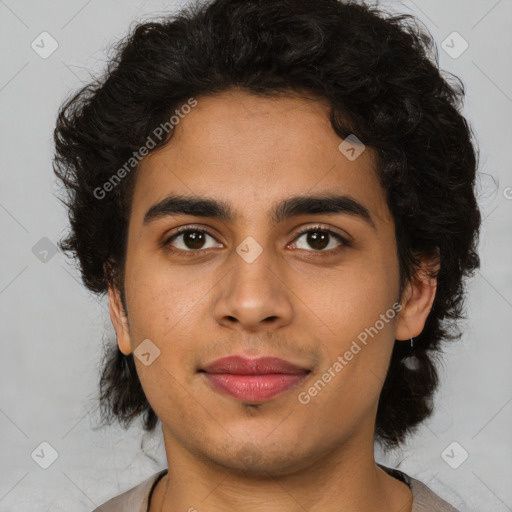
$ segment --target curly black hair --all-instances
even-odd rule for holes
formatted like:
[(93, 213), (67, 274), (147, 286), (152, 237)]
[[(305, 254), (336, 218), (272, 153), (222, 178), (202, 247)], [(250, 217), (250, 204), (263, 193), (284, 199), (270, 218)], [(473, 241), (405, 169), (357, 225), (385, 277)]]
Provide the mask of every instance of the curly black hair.
[[(331, 127), (342, 139), (353, 133), (366, 145), (373, 148), (378, 158), (378, 172), (396, 228), (401, 291), (418, 270), (421, 258), (439, 256), (440, 268), (433, 273), (438, 282), (435, 300), (422, 332), (415, 340), (416, 369), (404, 364), (409, 344), (396, 342), (381, 393), (374, 438), (388, 449), (399, 445), (433, 411), (432, 398), (438, 384), (437, 364), (442, 342), (461, 338), (460, 319), (464, 318), (465, 281), (480, 265), (477, 248), (481, 218), (475, 195), (478, 151), (470, 125), (461, 113), (465, 90), (460, 78), (439, 69), (437, 47), (427, 29), (413, 15), (388, 13), (380, 7), (340, 0), (215, 0), (193, 3), (176, 14), (131, 25), (128, 35), (116, 43), (105, 72), (62, 102), (53, 135), (56, 149), (53, 168), (66, 193), (63, 201), (69, 211), (70, 231), (59, 243), (60, 249), (77, 259), (84, 285), (94, 293), (105, 294), (110, 283), (119, 289), (126, 307), (123, 280), (129, 214), (137, 166), (129, 173), (125, 165), (147, 141), (156, 128), (167, 122), (171, 114), (191, 97), (198, 98), (237, 88), (256, 95), (290, 94), (313, 95), (329, 102)], [(132, 354), (125, 356), (114, 344), (105, 352), (98, 396), (104, 421), (116, 419), (126, 427), (138, 416), (144, 413), (144, 429), (151, 432), (159, 420), (146, 398), (138, 378)], [(124, 173), (107, 194), (98, 192), (124, 165)], [(156, 143), (153, 151), (167, 143), (173, 131)]]

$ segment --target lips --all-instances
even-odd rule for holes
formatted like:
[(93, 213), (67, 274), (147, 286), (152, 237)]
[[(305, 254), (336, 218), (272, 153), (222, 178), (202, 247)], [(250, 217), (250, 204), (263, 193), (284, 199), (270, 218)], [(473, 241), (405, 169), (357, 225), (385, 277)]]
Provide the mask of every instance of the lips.
[(225, 373), (241, 375), (254, 375), (277, 374), (301, 374), (310, 370), (309, 369), (298, 366), (279, 358), (271, 357), (262, 357), (255, 359), (251, 359), (240, 356), (229, 356), (215, 361), (204, 368), (203, 371), (210, 373)]
[(296, 365), (282, 359), (273, 357), (263, 357), (256, 359), (251, 359), (240, 356), (231, 356), (217, 360), (200, 370), (211, 387), (216, 390), (242, 401), (251, 402), (259, 402), (268, 400), (300, 384), (310, 373), (309, 369)]

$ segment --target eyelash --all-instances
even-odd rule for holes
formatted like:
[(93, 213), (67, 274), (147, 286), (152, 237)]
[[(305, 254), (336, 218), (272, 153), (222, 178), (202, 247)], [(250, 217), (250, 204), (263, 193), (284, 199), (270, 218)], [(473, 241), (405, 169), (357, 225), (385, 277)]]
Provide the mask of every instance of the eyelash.
[[(200, 232), (205, 233), (215, 239), (215, 236), (208, 230), (202, 227), (192, 225), (188, 225), (178, 229), (175, 233), (164, 241), (163, 244), (171, 253), (182, 254), (186, 257), (195, 257), (199, 256), (202, 249), (184, 251), (180, 249), (172, 249), (170, 243), (181, 234), (188, 232)], [(293, 240), (294, 242), (300, 238), (303, 234), (316, 231), (318, 232), (327, 233), (343, 244), (335, 249), (331, 249), (327, 251), (323, 250), (312, 250), (306, 252), (319, 253), (326, 253), (330, 255), (336, 254), (345, 247), (352, 247), (351, 243), (344, 237), (330, 229), (319, 226), (313, 226), (302, 229), (298, 232)]]

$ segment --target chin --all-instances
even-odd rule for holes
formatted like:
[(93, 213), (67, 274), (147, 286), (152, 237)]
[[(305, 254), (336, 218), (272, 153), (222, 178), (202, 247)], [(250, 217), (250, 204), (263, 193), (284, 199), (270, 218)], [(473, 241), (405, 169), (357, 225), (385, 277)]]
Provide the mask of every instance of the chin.
[(251, 475), (260, 477), (266, 475), (280, 476), (294, 473), (306, 466), (308, 457), (298, 451), (296, 445), (292, 443), (284, 443), (277, 439), (271, 444), (268, 439), (262, 438), (260, 442), (256, 441), (253, 434), (251, 441), (234, 443), (233, 438), (219, 450), (214, 453), (208, 452), (203, 455), (220, 466), (235, 472), (239, 472), (247, 476)]

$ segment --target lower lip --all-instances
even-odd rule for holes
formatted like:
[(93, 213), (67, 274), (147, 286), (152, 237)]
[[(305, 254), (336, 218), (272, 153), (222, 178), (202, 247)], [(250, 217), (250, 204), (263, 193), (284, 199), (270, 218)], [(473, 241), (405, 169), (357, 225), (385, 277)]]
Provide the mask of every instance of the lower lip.
[(214, 388), (235, 398), (244, 401), (261, 402), (272, 398), (291, 388), (296, 386), (304, 380), (308, 374), (276, 374), (254, 375), (216, 374), (204, 372), (204, 374), (208, 381)]

